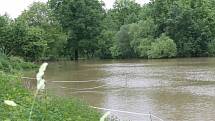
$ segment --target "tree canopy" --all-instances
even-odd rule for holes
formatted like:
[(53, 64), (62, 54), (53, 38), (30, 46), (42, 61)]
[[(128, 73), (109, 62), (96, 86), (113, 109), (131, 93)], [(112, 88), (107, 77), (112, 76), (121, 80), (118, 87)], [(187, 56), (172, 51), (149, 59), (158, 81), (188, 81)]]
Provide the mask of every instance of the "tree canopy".
[(68, 41), (67, 49), (68, 49), (70, 55), (73, 55), (72, 53), (74, 52), (74, 58), (77, 60), (79, 56), (79, 52), (80, 52), (84, 55), (89, 56), (94, 56), (95, 53), (97, 48), (97, 38), (99, 35), (101, 30), (101, 26), (102, 22), (101, 21), (103, 17), (104, 11), (102, 7), (102, 4), (97, 0), (50, 0), (49, 2), (50, 6), (54, 12), (56, 17), (59, 21), (63, 28), (67, 33), (69, 38)]
[(215, 56), (215, 7), (214, 9), (215, 1), (213, 0), (152, 0), (148, 3), (141, 5), (132, 0), (116, 0), (113, 8), (106, 10), (104, 8), (104, 4), (102, 1), (94, 0), (51, 0), (47, 3), (35, 2), (17, 18), (13, 20), (6, 15), (0, 16), (0, 52), (9, 55), (20, 56), (28, 60), (39, 60), (65, 58), (75, 59), (82, 58), (100, 58), (104, 59), (113, 58), (161, 58), (184, 57)]

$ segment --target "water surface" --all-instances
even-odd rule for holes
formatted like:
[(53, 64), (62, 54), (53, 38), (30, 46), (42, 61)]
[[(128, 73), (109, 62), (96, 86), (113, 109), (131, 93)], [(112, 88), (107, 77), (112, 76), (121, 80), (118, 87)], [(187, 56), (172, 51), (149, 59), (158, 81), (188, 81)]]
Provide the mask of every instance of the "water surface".
[[(191, 58), (187, 59), (173, 59), (151, 60), (101, 60), (97, 61), (61, 62), (56, 62), (50, 63), (46, 72), (45, 77), (48, 82), (48, 87), (53, 94), (64, 96), (74, 96), (82, 99), (88, 102), (90, 105), (100, 107), (142, 113), (151, 113), (161, 118), (166, 121), (211, 121), (215, 120), (215, 58)], [(113, 114), (124, 120), (141, 121), (150, 121), (149, 117), (145, 116), (128, 115), (128, 114), (115, 113)], [(76, 81), (75, 83), (68, 81)], [(152, 120), (156, 121), (156, 119)], [(85, 82), (78, 82), (83, 81)]]

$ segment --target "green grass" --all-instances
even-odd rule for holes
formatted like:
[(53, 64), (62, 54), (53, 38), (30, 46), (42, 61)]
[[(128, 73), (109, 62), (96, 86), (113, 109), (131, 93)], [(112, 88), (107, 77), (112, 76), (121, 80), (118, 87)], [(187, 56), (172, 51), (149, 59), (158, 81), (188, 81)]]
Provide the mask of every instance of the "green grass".
[[(71, 98), (65, 98), (59, 97), (47, 96), (43, 93), (41, 93), (37, 96), (32, 115), (32, 121), (99, 121), (101, 115), (98, 112), (91, 108), (85, 103), (77, 99)], [(11, 77), (8, 76), (2, 73), (0, 73), (0, 114), (1, 120), (14, 121), (28, 121), (31, 106), (33, 101), (34, 95), (33, 93), (28, 90), (24, 88), (19, 78)], [(14, 107), (9, 106), (3, 103), (4, 100), (13, 100), (16, 104), (17, 102), (18, 106)]]
[(12, 57), (7, 57), (7, 56), (0, 53), (0, 71), (2, 71), (12, 73), (21, 71), (25, 69), (30, 69), (38, 67), (38, 66), (30, 62), (25, 62), (22, 58), (18, 57), (10, 56)]

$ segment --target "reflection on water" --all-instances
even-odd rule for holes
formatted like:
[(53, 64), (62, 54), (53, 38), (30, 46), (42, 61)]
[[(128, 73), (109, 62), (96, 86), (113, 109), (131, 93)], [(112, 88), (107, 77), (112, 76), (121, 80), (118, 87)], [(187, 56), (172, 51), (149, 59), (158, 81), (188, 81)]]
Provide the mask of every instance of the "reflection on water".
[[(46, 72), (46, 80), (48, 80), (48, 87), (52, 93), (63, 96), (73, 96), (78, 97), (86, 101), (90, 104), (94, 106), (109, 108), (113, 109), (129, 111), (141, 113), (151, 113), (167, 121), (211, 121), (215, 119), (215, 76), (215, 58), (191, 58), (189, 59), (173, 59), (151, 60), (122, 60), (90, 61), (68, 62), (55, 62), (50, 64)], [(130, 115), (126, 114), (122, 114), (114, 113), (120, 118), (124, 120), (141, 121), (149, 121), (148, 117)], [(67, 81), (87, 81), (89, 80), (93, 82), (80, 82), (72, 83)], [(101, 87), (101, 88), (87, 89), (85, 88)], [(51, 80), (56, 81), (54, 84)]]

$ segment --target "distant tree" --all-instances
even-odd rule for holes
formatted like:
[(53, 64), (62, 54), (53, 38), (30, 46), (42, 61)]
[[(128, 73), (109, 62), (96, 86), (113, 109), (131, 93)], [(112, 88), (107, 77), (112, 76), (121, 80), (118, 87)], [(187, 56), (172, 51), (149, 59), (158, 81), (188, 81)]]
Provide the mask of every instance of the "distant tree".
[(139, 4), (132, 0), (116, 0), (116, 3), (115, 1), (114, 6), (112, 10), (110, 10), (111, 13), (113, 17), (113, 20), (117, 22), (118, 24), (118, 31), (122, 25), (124, 25), (134, 23), (138, 21), (139, 21), (139, 17), (138, 16), (141, 9), (141, 8), (140, 4)]
[(103, 30), (98, 40), (98, 45), (97, 56), (100, 58), (105, 59), (112, 58), (111, 49), (110, 49), (113, 45), (113, 41), (115, 33), (115, 31)]
[(215, 56), (215, 40), (212, 40), (212, 41), (208, 43), (208, 52), (209, 56)]
[(147, 57), (146, 54), (143, 54), (145, 50), (145, 49), (142, 48), (148, 47), (152, 44), (150, 43), (153, 42), (153, 38), (154, 38), (157, 26), (154, 24), (153, 19), (149, 18), (145, 19), (147, 20), (142, 20), (137, 22), (137, 23), (130, 24), (129, 27), (129, 34), (131, 42), (130, 41), (131, 46), (134, 50), (136, 54), (136, 55), (143, 57)]
[(214, 14), (215, 10), (214, 7), (215, 1), (201, 0), (174, 0), (176, 1), (168, 0), (153, 0), (150, 4), (149, 15), (153, 18), (155, 23), (158, 27), (156, 31), (156, 37), (160, 36), (162, 33), (166, 33), (167, 35), (173, 39), (177, 46), (178, 52), (177, 56), (207, 56), (208, 52), (208, 42), (212, 41), (214, 37), (215, 31), (215, 24)]
[(138, 47), (137, 48), (139, 53), (139, 57), (144, 58), (148, 58), (148, 54), (150, 54), (148, 52), (150, 51), (152, 44), (154, 41), (154, 39), (152, 38), (145, 38), (141, 39)]
[(44, 30), (38, 27), (32, 27), (30, 28), (29, 28), (26, 36), (26, 40), (27, 40), (25, 44), (22, 46), (24, 55), (25, 58), (32, 61), (40, 60), (44, 58), (45, 56), (46, 49), (48, 48), (47, 43), (47, 41), (45, 39), (45, 34)]
[(44, 36), (43, 34), (43, 38), (46, 42), (47, 40), (47, 48), (44, 54), (44, 56), (48, 57), (50, 59), (55, 59), (61, 56), (62, 56), (64, 49), (63, 49), (66, 43), (67, 36), (66, 35), (63, 31), (61, 26), (57, 20), (54, 16), (52, 11), (48, 6), (46, 3), (38, 2), (34, 2), (28, 9), (23, 12), (22, 13), (17, 19), (23, 21), (25, 21), (28, 26), (31, 27), (35, 27), (41, 29), (42, 29)]
[(4, 55), (9, 55), (12, 51), (13, 48), (9, 47), (11, 43), (12, 44), (14, 45), (12, 40), (10, 39), (11, 35), (10, 37), (11, 30), (11, 26), (10, 26), (12, 22), (12, 20), (10, 20), (8, 16), (0, 16), (0, 52), (6, 54)]
[(6, 16), (1, 16), (0, 19), (0, 48), (1, 52), (8, 56), (14, 55), (21, 56), (22, 50), (22, 46), (25, 44), (26, 40), (26, 34), (28, 30), (28, 26), (22, 21), (14, 21), (8, 17)]
[(93, 55), (96, 51), (96, 40), (99, 35), (100, 35), (101, 31), (101, 24), (104, 12), (102, 5), (98, 0), (50, 0), (49, 3), (51, 7), (54, 12), (56, 17), (60, 22), (60, 23), (65, 31), (67, 31), (69, 37), (68, 40), (67, 48), (72, 58), (73, 56), (75, 60), (77, 60), (79, 56), (79, 52), (89, 55), (89, 54)]
[(22, 14), (17, 18), (20, 19), (25, 20), (28, 25), (31, 26), (38, 26), (43, 28), (48, 27), (50, 27), (50, 24), (54, 24), (55, 21), (53, 20), (54, 18), (52, 16), (52, 12), (51, 10), (46, 3), (40, 2), (35, 2), (29, 6), (28, 9), (23, 11)]
[(176, 45), (172, 39), (171, 39), (167, 36), (163, 34), (162, 34), (160, 38), (156, 39), (155, 42), (153, 42), (149, 51), (148, 52), (148, 58), (168, 58), (175, 57), (177, 53), (177, 50)]
[(117, 32), (117, 34), (115, 36), (115, 40), (114, 45), (111, 50), (112, 51), (112, 55), (115, 57), (120, 58), (128, 58), (135, 57), (134, 51), (130, 44), (129, 33), (128, 34), (129, 30), (129, 25), (125, 25), (121, 27), (119, 32)]

